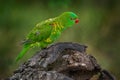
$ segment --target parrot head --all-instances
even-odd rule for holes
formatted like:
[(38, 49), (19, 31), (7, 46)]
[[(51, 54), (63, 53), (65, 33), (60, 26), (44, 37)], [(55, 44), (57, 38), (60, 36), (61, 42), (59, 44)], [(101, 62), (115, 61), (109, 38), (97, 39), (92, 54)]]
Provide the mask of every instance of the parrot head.
[(64, 12), (60, 17), (64, 26), (66, 27), (70, 27), (76, 23), (80, 22), (79, 21), (78, 17), (75, 13), (71, 12)]

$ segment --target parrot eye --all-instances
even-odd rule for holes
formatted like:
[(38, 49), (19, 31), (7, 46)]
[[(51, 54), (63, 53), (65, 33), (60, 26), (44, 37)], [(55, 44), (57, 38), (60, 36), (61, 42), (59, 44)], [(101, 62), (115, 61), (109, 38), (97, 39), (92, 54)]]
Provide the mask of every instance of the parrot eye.
[(75, 20), (77, 18), (70, 18), (71, 20)]
[(72, 20), (73, 20), (73, 18), (69, 18)]

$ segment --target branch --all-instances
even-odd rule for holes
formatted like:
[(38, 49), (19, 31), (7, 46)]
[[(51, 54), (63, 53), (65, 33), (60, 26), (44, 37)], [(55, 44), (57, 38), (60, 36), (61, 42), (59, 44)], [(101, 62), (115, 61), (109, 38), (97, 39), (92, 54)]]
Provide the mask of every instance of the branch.
[(91, 55), (88, 55), (86, 52), (86, 50), (87, 46), (78, 44), (76, 43), (66, 42), (62, 42), (64, 43), (57, 43), (48, 47), (48, 48), (42, 50), (37, 52), (34, 56), (27, 61), (22, 64), (14, 73), (8, 80), (115, 80), (114, 76), (107, 71), (108, 70), (103, 70), (97, 62), (95, 58)]

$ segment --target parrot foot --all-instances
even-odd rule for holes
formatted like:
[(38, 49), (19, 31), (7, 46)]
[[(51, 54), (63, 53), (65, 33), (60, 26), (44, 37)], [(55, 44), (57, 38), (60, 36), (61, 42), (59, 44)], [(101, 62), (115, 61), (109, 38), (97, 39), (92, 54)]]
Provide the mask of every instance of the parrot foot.
[(41, 47), (41, 44), (39, 42), (35, 42), (37, 43), (31, 44), (32, 49), (33, 48), (38, 47)]
[(45, 40), (45, 42), (50, 43), (53, 41), (49, 38)]

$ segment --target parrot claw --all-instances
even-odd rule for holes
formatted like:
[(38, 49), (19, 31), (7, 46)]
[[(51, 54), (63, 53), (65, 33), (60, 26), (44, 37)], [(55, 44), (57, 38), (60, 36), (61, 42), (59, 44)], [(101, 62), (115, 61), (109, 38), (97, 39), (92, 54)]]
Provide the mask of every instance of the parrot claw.
[(39, 47), (41, 46), (39, 42), (35, 42), (37, 43), (31, 44), (31, 46), (32, 48)]

